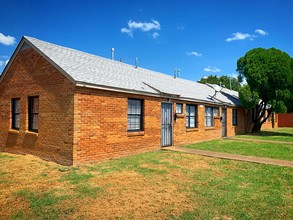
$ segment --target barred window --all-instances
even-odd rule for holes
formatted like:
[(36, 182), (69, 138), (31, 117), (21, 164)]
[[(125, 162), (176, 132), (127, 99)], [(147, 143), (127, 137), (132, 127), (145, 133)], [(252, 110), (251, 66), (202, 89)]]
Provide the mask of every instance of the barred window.
[(33, 131), (38, 132), (38, 128), (39, 110), (39, 97), (29, 97), (28, 102), (29, 106), (28, 113), (28, 126), (29, 131)]
[(187, 104), (186, 107), (186, 127), (189, 128), (195, 128), (197, 124), (196, 118), (197, 114), (197, 106), (195, 105), (191, 105)]
[(142, 131), (143, 129), (143, 100), (135, 99), (128, 99), (128, 131)]
[(233, 109), (232, 112), (232, 125), (235, 126), (238, 124), (237, 109)]
[(14, 129), (19, 130), (20, 128), (20, 99), (18, 98), (16, 99), (12, 99), (12, 129)]
[(177, 103), (176, 106), (176, 113), (178, 114), (182, 114), (183, 112), (183, 104), (179, 103)]

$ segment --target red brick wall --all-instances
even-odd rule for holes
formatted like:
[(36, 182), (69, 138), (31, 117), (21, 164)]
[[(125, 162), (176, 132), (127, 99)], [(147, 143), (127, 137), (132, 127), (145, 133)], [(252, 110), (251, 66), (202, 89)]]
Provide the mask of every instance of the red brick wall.
[[(118, 157), (131, 154), (161, 149), (161, 102), (169, 100), (160, 98), (104, 91), (95, 89), (77, 88), (74, 98), (74, 149), (73, 153), (74, 163), (79, 163), (88, 162)], [(178, 117), (176, 121), (173, 121), (173, 145), (183, 145), (205, 140), (222, 138), (222, 125), (220, 121), (220, 117), (215, 118), (215, 126), (211, 128), (204, 128), (204, 105), (198, 104), (198, 124), (197, 128), (187, 128), (185, 123), (186, 103), (183, 104), (183, 114)], [(128, 98), (136, 98), (144, 100), (144, 132), (127, 132), (127, 120)], [(227, 116), (227, 135), (230, 136), (244, 131), (244, 122), (242, 119), (242, 114), (243, 110), (238, 109), (238, 126), (232, 126), (232, 109), (228, 107)], [(175, 113), (176, 105), (176, 100), (171, 100), (173, 103), (173, 114)]]
[(279, 121), (279, 123), (278, 121), (279, 127), (293, 127), (293, 113), (288, 113), (284, 114), (278, 114), (279, 118), (278, 116)]
[(278, 115), (279, 116), (278, 114), (274, 114), (274, 126), (273, 128), (272, 121), (273, 120), (268, 120), (264, 123), (263, 124), (261, 129), (265, 129), (278, 128), (279, 126), (279, 119)]
[[(0, 85), (0, 150), (15, 153), (35, 155), (45, 159), (68, 165), (72, 163), (73, 124), (73, 91), (75, 86), (42, 57), (38, 53), (31, 49), (27, 49), (19, 53), (4, 78)], [(28, 96), (39, 96), (39, 133), (28, 132)], [(20, 98), (20, 131), (11, 129), (11, 98)]]
[[(36, 52), (31, 49), (28, 49), (19, 53), (0, 85), (0, 150), (9, 152), (35, 155), (45, 159), (68, 165), (118, 157), (131, 154), (161, 149), (161, 101), (171, 101), (173, 105), (173, 115), (175, 112), (177, 100), (169, 100), (160, 98), (91, 89), (76, 87), (56, 69)], [(173, 145), (183, 145), (205, 140), (222, 138), (222, 125), (220, 121), (220, 116), (214, 119), (215, 126), (211, 128), (204, 128), (204, 115), (205, 105), (194, 103), (198, 105), (197, 128), (188, 129), (185, 125), (186, 102), (179, 101), (183, 104), (183, 112), (173, 124)], [(127, 132), (127, 120), (128, 98), (139, 98), (144, 100), (144, 132)], [(28, 96), (39, 96), (39, 133), (28, 132)], [(228, 107), (227, 112), (227, 137), (244, 132), (244, 110), (238, 108), (238, 126), (232, 126), (232, 108)], [(11, 98), (20, 98), (21, 110), (21, 124), (19, 132), (11, 129)], [(221, 107), (219, 107), (219, 115), (221, 115)]]
[[(204, 122), (205, 106), (201, 104), (196, 103), (192, 103), (188, 102), (187, 104), (197, 104), (197, 127), (195, 128), (186, 128), (186, 107), (186, 103), (184, 103), (183, 108), (183, 114), (179, 116), (174, 124), (174, 145), (184, 145), (193, 143), (197, 141), (200, 141), (220, 138), (222, 137), (222, 133), (221, 126), (220, 117), (215, 118), (214, 121), (214, 127), (205, 127)], [(174, 103), (174, 110), (175, 112), (175, 107), (176, 105)], [(181, 103), (183, 102), (179, 102), (177, 103)], [(207, 105), (210, 106), (212, 105)]]
[[(101, 90), (77, 88), (74, 98), (74, 147), (73, 158), (76, 163), (94, 161), (122, 156), (125, 155), (148, 151), (156, 150), (160, 150), (160, 141), (161, 103), (155, 98), (139, 96), (140, 95), (129, 95), (121, 93), (103, 91)], [(144, 99), (144, 132), (127, 132), (127, 118), (128, 98), (137, 98)]]
[(237, 125), (235, 126), (233, 126), (232, 115), (232, 109), (234, 108), (228, 108), (227, 111), (227, 137), (234, 136), (237, 134), (241, 134), (245, 133), (245, 110), (240, 108), (235, 108), (233, 109), (237, 109)]
[[(273, 113), (273, 116), (266, 120), (268, 121), (264, 122), (261, 128), (262, 129), (267, 129), (278, 128), (279, 124), (279, 119), (278, 114)], [(247, 111), (246, 116), (246, 122), (247, 120), (246, 127), (246, 132), (251, 132), (253, 126), (253, 122), (252, 124), (250, 116), (249, 113), (249, 111)], [(274, 118), (274, 125), (273, 127), (273, 123), (272, 118)]]

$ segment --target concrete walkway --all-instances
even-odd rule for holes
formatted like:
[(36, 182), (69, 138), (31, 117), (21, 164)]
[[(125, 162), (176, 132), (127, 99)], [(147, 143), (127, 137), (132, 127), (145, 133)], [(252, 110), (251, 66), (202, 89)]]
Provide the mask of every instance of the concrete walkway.
[(282, 141), (266, 140), (257, 139), (251, 138), (240, 138), (234, 137), (230, 137), (226, 139), (231, 140), (246, 141), (260, 142), (269, 143), (287, 144), (292, 145), (293, 145), (293, 142)]
[(202, 150), (192, 149), (181, 147), (177, 147), (174, 146), (170, 147), (166, 147), (162, 149), (165, 150), (181, 152), (192, 154), (194, 154), (211, 157), (226, 159), (231, 160), (236, 160), (241, 161), (258, 163), (274, 165), (290, 167), (293, 167), (293, 161), (282, 160), (267, 158), (240, 155), (232, 154), (217, 152), (208, 151)]

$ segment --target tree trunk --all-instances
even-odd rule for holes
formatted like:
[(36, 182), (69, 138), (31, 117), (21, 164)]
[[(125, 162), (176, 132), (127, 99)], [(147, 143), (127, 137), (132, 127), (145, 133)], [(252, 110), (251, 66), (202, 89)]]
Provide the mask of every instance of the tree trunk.
[(270, 108), (268, 111), (267, 116), (265, 116), (266, 108), (266, 104), (265, 104), (262, 109), (258, 109), (259, 113), (259, 116), (255, 119), (253, 127), (251, 133), (259, 133), (264, 122), (266, 122), (270, 115), (272, 111), (271, 110)]
[(262, 124), (257, 120), (256, 122), (255, 120), (255, 122), (252, 129), (251, 133), (259, 133), (261, 129)]

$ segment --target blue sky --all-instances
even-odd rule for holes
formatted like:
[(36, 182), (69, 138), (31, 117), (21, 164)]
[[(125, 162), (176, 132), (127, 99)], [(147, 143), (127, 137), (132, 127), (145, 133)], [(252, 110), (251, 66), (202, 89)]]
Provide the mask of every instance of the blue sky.
[(40, 1), (30, 0), (23, 1), (10, 0), (1, 2), (0, 11), (0, 73), (4, 68), (5, 64), (12, 54), (18, 43), (23, 35), (34, 37), (42, 40), (105, 57), (110, 58), (111, 54), (110, 49), (115, 47), (115, 59), (119, 60), (121, 58), (124, 63), (134, 64), (135, 57), (138, 57), (139, 66), (167, 74), (173, 75), (174, 68), (181, 68), (181, 77), (196, 81), (202, 77), (212, 74), (232, 76), (236, 74), (236, 65), (237, 59), (244, 55), (248, 50), (258, 47), (268, 48), (273, 47), (283, 50), (293, 57), (293, 0), (248, 0), (244, 1), (238, 0), (205, 0), (181, 1), (177, 0), (119, 1), (86, 1), (44, 0)]

